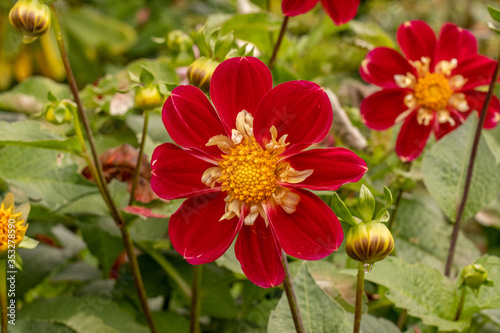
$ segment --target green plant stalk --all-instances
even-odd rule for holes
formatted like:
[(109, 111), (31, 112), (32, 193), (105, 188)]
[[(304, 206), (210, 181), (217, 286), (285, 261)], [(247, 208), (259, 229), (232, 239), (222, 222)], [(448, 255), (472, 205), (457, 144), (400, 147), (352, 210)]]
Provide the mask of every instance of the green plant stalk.
[(139, 179), (140, 175), (140, 169), (143, 157), (144, 148), (147, 135), (150, 111), (144, 110), (144, 121), (141, 140), (140, 145), (139, 153), (137, 159), (137, 163), (134, 171), (133, 180), (130, 196), (129, 202), (129, 206), (132, 205), (135, 199), (135, 194)]
[(7, 317), (7, 291), (6, 268), (6, 259), (0, 259), (0, 296), (1, 318), (1, 333), (7, 333), (8, 320)]
[(285, 16), (283, 21), (279, 35), (275, 45), (274, 46), (273, 53), (269, 61), (268, 66), (270, 70), (273, 68), (276, 58), (282, 42), (286, 29), (288, 24), (289, 18), (288, 16)]
[(361, 319), (362, 305), (364, 289), (364, 276), (365, 274), (363, 266), (361, 262), (359, 262), (358, 265), (357, 284), (356, 293), (355, 312), (354, 323), (354, 327), (353, 332), (355, 333), (359, 333), (360, 331)]
[(304, 333), (306, 332), (304, 327), (297, 300), (293, 287), (292, 281), (287, 258), (286, 254), (282, 249), (282, 261), (285, 273), (285, 278), (283, 284), (289, 305), (292, 316), (297, 333)]
[(130, 262), (130, 266), (134, 277), (134, 281), (141, 306), (152, 333), (157, 333), (157, 331), (147, 302), (147, 298), (141, 274), (139, 268), (132, 241), (126, 224), (111, 196), (104, 177), (102, 166), (100, 162), (92, 132), (82, 104), (76, 82), (67, 53), (54, 4), (50, 5), (52, 16), (52, 21), (55, 34), (61, 56), (66, 72), (69, 86), (74, 97), (77, 108), (78, 115), (83, 125), (88, 140), (94, 163), (90, 163), (88, 167), (94, 167), (96, 175), (96, 182), (100, 183), (104, 199), (115, 221), (121, 232), (124, 245)]
[(193, 265), (193, 272), (191, 305), (190, 318), (190, 333), (200, 333), (200, 325), (199, 320), (201, 307), (200, 296), (200, 292), (202, 276), (202, 271), (203, 265)]
[(463, 286), (462, 290), (459, 303), (454, 320), (454, 321), (458, 321), (462, 312), (465, 302), (467, 290), (467, 287)]
[(403, 309), (400, 314), (398, 318), (397, 323), (398, 328), (402, 331), (408, 315), (407, 309)]
[(449, 277), (451, 273), (452, 264), (459, 232), (462, 218), (467, 200), (471, 183), (474, 166), (478, 149), (480, 139), (488, 108), (493, 95), (495, 85), (498, 80), (500, 71), (500, 53), (498, 56), (497, 63), (489, 87), (485, 100), (483, 104), (476, 130), (470, 156), (464, 187), (464, 189), (460, 203), (457, 210), (457, 215), (451, 238), (449, 250), (445, 270), (445, 276)]

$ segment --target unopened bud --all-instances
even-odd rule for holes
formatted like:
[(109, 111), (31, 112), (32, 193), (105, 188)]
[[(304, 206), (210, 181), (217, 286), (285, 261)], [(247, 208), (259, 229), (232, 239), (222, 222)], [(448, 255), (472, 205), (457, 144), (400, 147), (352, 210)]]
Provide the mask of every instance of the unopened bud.
[(136, 108), (143, 110), (148, 110), (156, 108), (162, 106), (165, 100), (165, 96), (162, 94), (160, 92), (157, 85), (151, 85), (153, 86), (142, 87), (137, 90), (135, 96), (135, 102), (134, 104)]
[(365, 263), (372, 264), (383, 259), (393, 251), (394, 247), (394, 241), (391, 233), (387, 227), (382, 222), (375, 221), (364, 223), (360, 223), (352, 227), (349, 231), (346, 238), (346, 244), (345, 249), (348, 256), (355, 260)]
[(474, 290), (478, 290), (480, 286), (485, 285), (489, 285), (490, 287), (494, 283), (488, 278), (488, 274), (486, 270), (483, 265), (477, 264), (472, 264), (467, 266), (462, 270), (461, 275), (461, 279), (463, 279), (463, 284), (469, 287)]
[(193, 41), (189, 35), (184, 32), (180, 30), (174, 30), (169, 32), (167, 36), (167, 47), (173, 54), (178, 54), (182, 52), (186, 52), (193, 45)]
[(76, 109), (75, 105), (72, 101), (68, 100), (63, 100), (59, 102), (47, 104), (45, 108), (45, 119), (49, 122), (53, 124), (57, 125), (70, 122)]
[(187, 77), (192, 85), (197, 87), (206, 92), (209, 92), (210, 83), (212, 75), (219, 63), (211, 59), (204, 57), (200, 57), (191, 64), (188, 68), (187, 73)]
[(51, 19), (51, 15), (50, 8), (45, 4), (37, 0), (20, 0), (14, 5), (9, 14), (9, 18), (11, 25), (24, 34), (23, 42), (28, 43), (32, 42), (49, 30)]

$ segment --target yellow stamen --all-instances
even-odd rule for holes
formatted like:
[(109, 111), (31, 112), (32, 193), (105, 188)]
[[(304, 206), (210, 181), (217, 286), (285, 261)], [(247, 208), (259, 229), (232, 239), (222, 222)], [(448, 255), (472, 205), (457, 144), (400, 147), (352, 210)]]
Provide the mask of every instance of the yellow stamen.
[[(14, 242), (16, 246), (23, 240), (27, 227), (23, 220), (19, 220), (21, 213), (12, 214), (13, 205), (6, 209), (4, 203), (1, 203), (0, 208), (0, 253), (4, 253), (8, 250), (9, 240), (11, 241), (10, 245), (14, 244), (11, 242)], [(15, 229), (15, 232), (10, 231)]]
[(419, 78), (415, 87), (415, 97), (419, 105), (432, 110), (445, 110), (449, 100), (453, 93), (449, 85), (448, 80), (444, 75), (436, 73), (428, 73), (424, 76)]

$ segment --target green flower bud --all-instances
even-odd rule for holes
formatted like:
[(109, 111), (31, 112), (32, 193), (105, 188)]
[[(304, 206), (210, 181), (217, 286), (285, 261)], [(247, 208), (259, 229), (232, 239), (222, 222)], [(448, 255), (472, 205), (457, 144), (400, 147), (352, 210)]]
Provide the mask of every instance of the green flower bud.
[(463, 281), (462, 284), (467, 286), (474, 290), (476, 290), (483, 285), (487, 285), (490, 286), (494, 283), (488, 278), (488, 274), (486, 270), (482, 265), (478, 264), (472, 264), (465, 267), (462, 271), (460, 276)]
[(49, 122), (56, 125), (72, 122), (71, 121), (76, 108), (75, 104), (69, 100), (62, 100), (62, 101), (54, 103), (47, 104), (45, 108), (45, 119)]
[(187, 73), (187, 77), (192, 85), (197, 87), (206, 92), (209, 92), (210, 83), (212, 75), (219, 63), (211, 59), (204, 57), (200, 57), (191, 64), (188, 68)]
[(174, 30), (169, 32), (167, 36), (167, 48), (176, 55), (182, 52), (186, 52), (193, 45), (193, 41), (189, 35), (184, 32), (180, 30)]
[(13, 27), (20, 31), (24, 35), (23, 42), (28, 43), (32, 42), (45, 33), (50, 29), (51, 15), (50, 8), (46, 5), (38, 0), (20, 0), (14, 5), (9, 14), (9, 20)]
[(364, 223), (360, 223), (352, 227), (347, 234), (345, 249), (348, 256), (355, 260), (365, 263), (372, 264), (383, 259), (393, 251), (394, 247), (394, 241), (391, 233), (387, 227), (382, 222), (375, 221)]
[(162, 106), (165, 100), (165, 96), (160, 92), (157, 85), (151, 85), (153, 86), (142, 87), (137, 90), (135, 96), (135, 107), (144, 110), (148, 110), (156, 108)]

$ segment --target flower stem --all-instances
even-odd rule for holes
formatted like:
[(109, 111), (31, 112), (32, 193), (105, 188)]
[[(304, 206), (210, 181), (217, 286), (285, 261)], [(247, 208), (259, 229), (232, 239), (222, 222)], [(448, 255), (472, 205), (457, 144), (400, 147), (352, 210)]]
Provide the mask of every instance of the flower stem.
[(459, 303), (456, 314), (454, 320), (454, 321), (458, 321), (459, 319), (464, 306), (466, 296), (467, 288), (464, 286), (462, 289), (462, 290)]
[[(53, 26), (60, 53), (67, 76), (69, 86), (77, 105), (78, 118), (82, 122), (90, 148), (93, 159), (93, 163), (87, 158), (90, 170), (95, 172), (96, 182), (115, 222), (121, 231), (123, 243), (130, 261), (130, 265), (133, 273), (136, 289), (143, 311), (152, 333), (156, 333), (157, 331), (147, 302), (147, 298), (141, 274), (139, 268), (132, 241), (126, 224), (111, 196), (104, 177), (102, 166), (100, 162), (93, 135), (79, 95), (77, 84), (71, 67), (62, 35), (55, 8), (53, 4), (50, 5), (53, 18)], [(78, 135), (78, 129), (76, 129)]]
[(129, 202), (129, 206), (132, 205), (135, 199), (135, 194), (140, 175), (140, 169), (143, 157), (143, 153), (147, 134), (148, 129), (149, 117), (150, 112), (148, 111), (143, 111), (144, 115), (144, 121), (141, 140), (140, 145), (139, 153), (137, 159), (137, 163), (136, 167), (134, 171), (133, 181), (131, 191)]
[(297, 333), (304, 333), (306, 332), (304, 327), (297, 300), (293, 287), (291, 276), (289, 269), (286, 253), (282, 250), (282, 260), (285, 272), (285, 278), (283, 284), (286, 294), (292, 316)]
[(398, 318), (397, 323), (398, 328), (402, 331), (408, 315), (407, 309), (403, 309), (400, 314)]
[(191, 306), (190, 329), (190, 333), (200, 333), (199, 319), (200, 313), (200, 297), (199, 293), (201, 285), (202, 274), (202, 270), (203, 266), (201, 265), (193, 265), (193, 274), (192, 289), (191, 296), (192, 294), (191, 302)]
[(499, 53), (494, 73), (490, 82), (489, 88), (484, 102), (482, 108), (476, 130), (473, 143), (466, 176), (463, 194), (457, 211), (457, 215), (451, 238), (449, 251), (445, 271), (445, 276), (449, 277), (450, 276), (452, 264), (461, 222), (468, 196), (471, 183), (474, 166), (481, 134), (490, 102), (493, 95), (495, 85), (499, 77), (500, 69), (500, 55)]
[(8, 320), (7, 317), (7, 290), (6, 267), (6, 259), (0, 259), (0, 296), (1, 318), (1, 333), (7, 333)]
[(358, 265), (357, 283), (356, 294), (355, 310), (354, 327), (353, 332), (355, 333), (359, 333), (360, 331), (361, 319), (362, 303), (364, 290), (364, 277), (365, 273), (364, 268), (361, 262), (359, 262)]
[(279, 35), (275, 45), (274, 46), (273, 53), (269, 61), (268, 66), (270, 70), (273, 68), (276, 58), (282, 42), (286, 29), (288, 24), (289, 18), (288, 16), (285, 16), (283, 21)]

